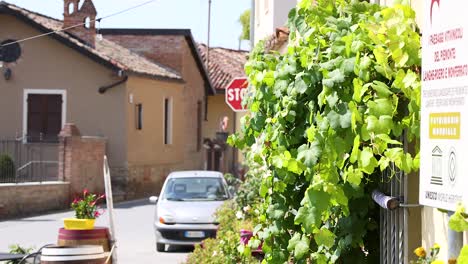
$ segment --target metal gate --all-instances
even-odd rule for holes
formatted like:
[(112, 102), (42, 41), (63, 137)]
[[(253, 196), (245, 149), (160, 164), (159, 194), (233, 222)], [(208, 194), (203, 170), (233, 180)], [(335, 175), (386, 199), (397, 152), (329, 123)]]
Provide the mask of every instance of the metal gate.
[(54, 181), (58, 181), (58, 143), (42, 142), (28, 143), (21, 139), (12, 139), (10, 140), (0, 139), (0, 183), (10, 183), (33, 182)]
[[(403, 207), (398, 207), (397, 209), (391, 210), (380, 208), (380, 249), (381, 255), (380, 264), (403, 264), (408, 263), (408, 256), (407, 247), (408, 235), (407, 230), (408, 222), (408, 210)], [(407, 175), (393, 166), (393, 176), (391, 169), (387, 169), (383, 174), (383, 180), (380, 190), (387, 195), (399, 198), (401, 204), (407, 204), (406, 198), (407, 196)]]

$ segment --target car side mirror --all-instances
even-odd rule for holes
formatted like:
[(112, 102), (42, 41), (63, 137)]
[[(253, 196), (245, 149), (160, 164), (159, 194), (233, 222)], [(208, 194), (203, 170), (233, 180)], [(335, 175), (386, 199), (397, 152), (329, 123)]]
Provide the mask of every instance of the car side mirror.
[(156, 196), (152, 196), (149, 198), (149, 202), (155, 204), (157, 203), (158, 199), (158, 197)]

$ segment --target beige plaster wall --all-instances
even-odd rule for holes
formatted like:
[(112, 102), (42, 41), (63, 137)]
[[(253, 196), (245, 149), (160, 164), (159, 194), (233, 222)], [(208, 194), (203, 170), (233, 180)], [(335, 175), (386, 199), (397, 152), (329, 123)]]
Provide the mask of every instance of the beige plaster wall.
[[(130, 77), (127, 84), (127, 98), (125, 105), (127, 110), (126, 117), (127, 128), (128, 162), (128, 166), (172, 163), (183, 162), (184, 145), (185, 141), (184, 134), (184, 114), (183, 95), (182, 93), (184, 89), (183, 84), (174, 83), (170, 83), (138, 77)], [(164, 102), (165, 98), (172, 98), (173, 114), (173, 134), (172, 138), (173, 144), (169, 145), (164, 145)], [(143, 110), (143, 125), (141, 130), (137, 130), (136, 125), (136, 104), (142, 104)], [(133, 103), (128, 99), (133, 96)]]
[[(185, 82), (172, 82), (157, 80), (151, 80), (135, 76), (130, 77), (127, 84), (126, 99), (126, 112), (128, 156), (128, 176), (126, 186), (126, 199), (158, 194), (166, 177), (171, 171), (180, 170), (198, 170), (203, 169), (204, 153), (202, 148), (198, 149), (197, 142), (197, 106), (200, 101), (204, 107), (205, 93), (204, 82), (188, 49), (188, 45), (185, 45), (182, 74)], [(164, 144), (164, 98), (172, 98), (172, 144)], [(136, 104), (143, 104), (143, 130), (136, 130)], [(130, 97), (134, 99), (130, 103)]]
[[(203, 168), (203, 158), (201, 149), (198, 149), (199, 143), (202, 144), (203, 128), (203, 122), (206, 97), (205, 99), (205, 83), (202, 77), (200, 69), (198, 67), (186, 40), (183, 44), (183, 56), (182, 61), (183, 63), (182, 74), (185, 84), (183, 93), (185, 123), (184, 137), (186, 140), (186, 158), (188, 162), (187, 166), (200, 169)], [(200, 123), (202, 130), (201, 137), (197, 138), (198, 119), (197, 108), (197, 103), (201, 101), (202, 112), (201, 123)]]
[[(107, 152), (109, 156), (110, 166), (126, 163), (126, 150), (125, 141), (126, 135), (125, 110), (123, 106), (125, 95), (125, 83), (109, 90), (104, 94), (98, 94), (98, 87), (111, 84), (118, 80), (112, 71), (76, 51), (49, 37), (43, 37), (21, 43), (22, 56), (16, 63), (5, 65), (11, 68), (13, 72), (12, 80), (7, 81), (0, 77), (0, 124), (0, 138), (21, 136), (23, 129), (23, 97), (24, 89), (55, 89), (66, 90), (66, 122), (75, 123), (83, 135), (107, 137), (108, 141)], [(15, 39), (20, 39), (43, 33), (34, 29), (27, 24), (9, 15), (0, 15), (0, 41), (8, 38)]]
[[(203, 162), (202, 152), (197, 147), (197, 102), (203, 102), (205, 93), (203, 80), (190, 53), (187, 45), (183, 61), (183, 69), (182, 73), (185, 83), (163, 81), (159, 80), (149, 80), (145, 78), (134, 76), (130, 77), (127, 84), (126, 105), (126, 118), (128, 138), (128, 160), (129, 166), (141, 165), (178, 164), (187, 169), (201, 169)], [(173, 119), (172, 124), (172, 144), (164, 145), (164, 98), (172, 98)], [(140, 102), (143, 106), (143, 130), (136, 130), (136, 105)], [(134, 99), (132, 104), (129, 100), (131, 95)]]
[(216, 94), (218, 95), (208, 97), (208, 112), (207, 121), (204, 121), (204, 129), (203, 138), (213, 138), (216, 136), (216, 132), (220, 132), (220, 123), (226, 115), (229, 119), (227, 130), (228, 133), (233, 133), (234, 125), (236, 121), (235, 116), (235, 112), (226, 104), (225, 99), (225, 94)]

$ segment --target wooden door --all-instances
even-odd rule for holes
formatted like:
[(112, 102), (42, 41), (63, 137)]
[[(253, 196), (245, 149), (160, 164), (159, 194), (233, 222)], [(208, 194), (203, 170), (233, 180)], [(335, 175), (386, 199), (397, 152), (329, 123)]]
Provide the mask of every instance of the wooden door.
[(28, 142), (58, 142), (58, 135), (61, 129), (62, 123), (62, 95), (52, 94), (29, 94), (27, 101), (28, 106), (27, 119), (27, 134)]

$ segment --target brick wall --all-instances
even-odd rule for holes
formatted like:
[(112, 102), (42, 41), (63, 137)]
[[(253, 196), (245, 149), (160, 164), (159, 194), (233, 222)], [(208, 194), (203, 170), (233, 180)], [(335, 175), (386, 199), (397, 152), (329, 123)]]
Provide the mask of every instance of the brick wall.
[(56, 210), (69, 208), (69, 192), (70, 184), (62, 182), (52, 182), (48, 183), (35, 183), (13, 184), (0, 184), (0, 220), (13, 217), (31, 215)]
[[(79, 0), (64, 0), (64, 18), (63, 29), (79, 38), (85, 42), (89, 45), (94, 47), (95, 45), (96, 32), (95, 27), (95, 20), (97, 13), (92, 1), (86, 0), (83, 4), (79, 10)], [(86, 28), (85, 25), (75, 26), (84, 23), (87, 18), (89, 19), (89, 28)], [(74, 7), (71, 13), (69, 13), (69, 8), (68, 8), (71, 3)]]
[(161, 35), (162, 36), (140, 35), (104, 35), (105, 38), (117, 43), (124, 47), (129, 49), (138, 54), (181, 72), (183, 65), (183, 52), (185, 40), (183, 36)]
[(105, 193), (103, 174), (103, 158), (105, 154), (106, 144), (106, 140), (101, 137), (82, 137), (77, 127), (73, 124), (66, 124), (59, 135), (60, 139), (59, 156), (59, 179), (70, 183), (70, 198), (72, 198), (86, 189), (93, 193)]

